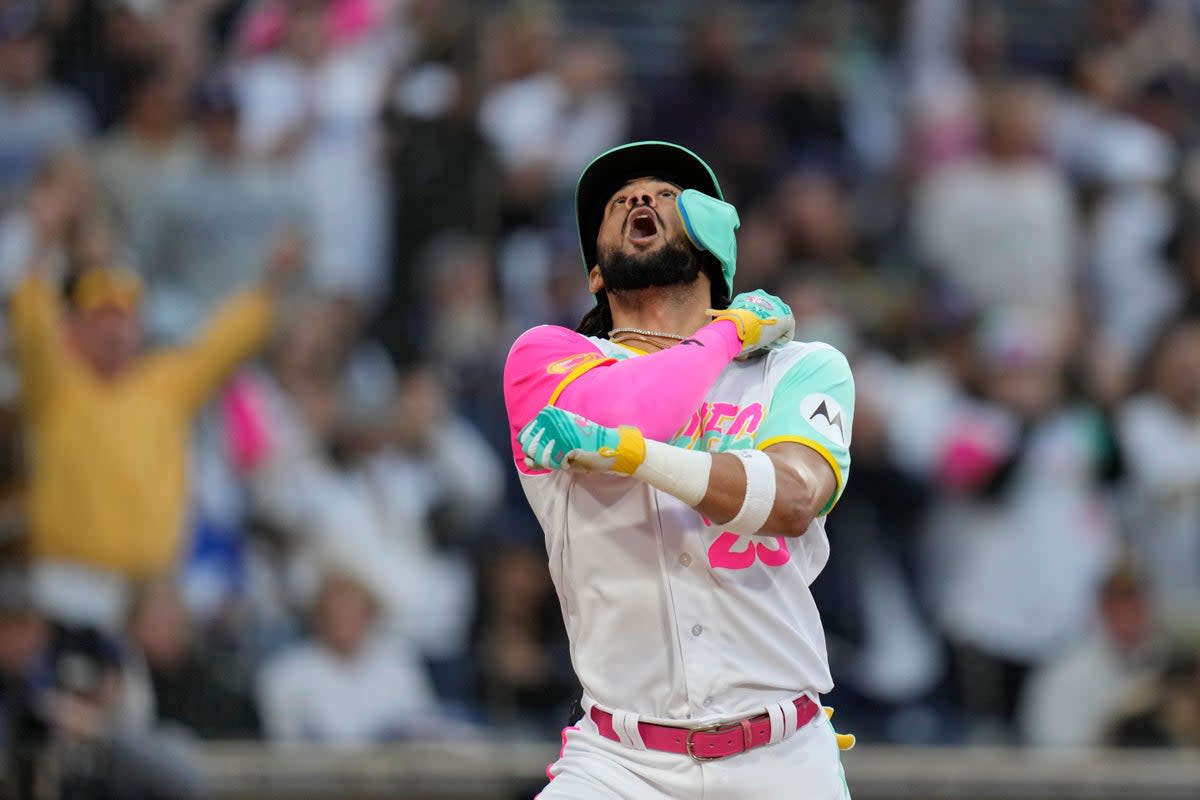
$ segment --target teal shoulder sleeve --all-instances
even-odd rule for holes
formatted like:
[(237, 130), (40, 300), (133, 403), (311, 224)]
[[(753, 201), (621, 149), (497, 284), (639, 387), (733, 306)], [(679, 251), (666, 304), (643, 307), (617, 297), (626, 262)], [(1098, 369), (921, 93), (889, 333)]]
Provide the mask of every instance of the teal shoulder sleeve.
[(769, 401), (767, 412), (755, 435), (755, 447), (761, 450), (782, 442), (793, 442), (805, 445), (820, 453), (834, 471), (837, 485), (835, 491), (818, 516), (825, 516), (840, 498), (849, 474), (850, 462), (849, 450), (855, 401), (853, 378), (846, 357), (833, 348), (823, 348), (805, 355), (785, 373), (776, 386)]

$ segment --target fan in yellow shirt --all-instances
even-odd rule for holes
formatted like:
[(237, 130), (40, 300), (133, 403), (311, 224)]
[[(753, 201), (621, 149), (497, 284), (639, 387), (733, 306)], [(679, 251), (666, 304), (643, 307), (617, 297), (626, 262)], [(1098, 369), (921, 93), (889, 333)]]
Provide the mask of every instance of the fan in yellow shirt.
[(90, 269), (67, 283), (65, 308), (38, 268), (33, 269), (12, 296), (10, 323), (23, 389), (32, 460), (28, 505), (28, 549), (35, 566), (58, 565), (117, 583), (164, 574), (174, 566), (183, 532), (188, 482), (189, 439), (193, 417), (236, 365), (253, 354), (264, 342), (270, 330), (275, 296), (300, 263), (299, 241), (287, 236), (275, 249), (261, 284), (231, 298), (217, 311), (194, 342), (184, 347), (142, 354), (139, 312), (141, 285), (134, 273), (112, 269)]

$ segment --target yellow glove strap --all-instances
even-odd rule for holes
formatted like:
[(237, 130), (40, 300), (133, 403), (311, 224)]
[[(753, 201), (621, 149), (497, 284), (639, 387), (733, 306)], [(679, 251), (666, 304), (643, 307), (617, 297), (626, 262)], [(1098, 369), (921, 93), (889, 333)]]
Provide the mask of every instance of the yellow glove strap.
[(646, 443), (644, 437), (636, 427), (621, 425), (618, 429), (619, 437), (617, 449), (606, 448), (600, 449), (600, 455), (614, 458), (612, 471), (628, 475), (633, 474), (646, 458)]
[(761, 337), (762, 326), (778, 324), (776, 319), (763, 319), (750, 311), (742, 309), (728, 309), (720, 310), (708, 309), (708, 313), (713, 316), (714, 320), (728, 320), (734, 323), (737, 328), (739, 338), (744, 347), (756, 344)]

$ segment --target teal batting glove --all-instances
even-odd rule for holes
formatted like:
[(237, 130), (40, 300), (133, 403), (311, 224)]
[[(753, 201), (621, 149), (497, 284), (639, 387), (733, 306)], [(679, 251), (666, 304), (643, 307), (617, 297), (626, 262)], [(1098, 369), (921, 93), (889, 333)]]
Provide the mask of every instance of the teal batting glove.
[(763, 291), (757, 290), (738, 294), (727, 309), (708, 311), (717, 320), (725, 319), (735, 323), (743, 346), (738, 358), (743, 358), (755, 352), (782, 345), (792, 340), (795, 329), (795, 321), (789, 306), (779, 298)]
[(520, 431), (518, 439), (524, 453), (526, 467), (587, 472), (614, 472), (631, 475), (645, 458), (646, 446), (642, 434), (635, 428), (627, 426), (612, 428), (602, 426), (580, 415), (547, 405)]

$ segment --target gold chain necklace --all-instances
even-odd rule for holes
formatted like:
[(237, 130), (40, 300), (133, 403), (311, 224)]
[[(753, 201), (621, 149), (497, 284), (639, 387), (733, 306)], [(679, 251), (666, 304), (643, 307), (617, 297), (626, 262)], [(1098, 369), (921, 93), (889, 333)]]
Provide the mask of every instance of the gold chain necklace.
[(678, 341), (682, 341), (688, 338), (687, 336), (670, 333), (647, 330), (635, 328), (622, 327), (609, 330), (610, 338), (614, 341), (622, 341), (613, 334), (638, 334), (644, 336), (652, 336), (671, 339)]

